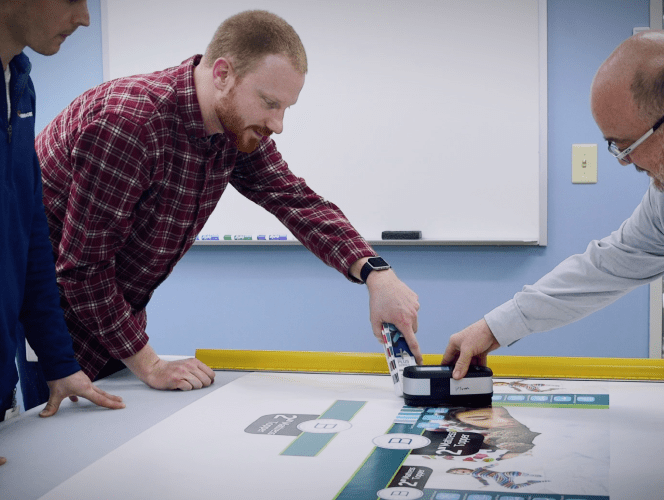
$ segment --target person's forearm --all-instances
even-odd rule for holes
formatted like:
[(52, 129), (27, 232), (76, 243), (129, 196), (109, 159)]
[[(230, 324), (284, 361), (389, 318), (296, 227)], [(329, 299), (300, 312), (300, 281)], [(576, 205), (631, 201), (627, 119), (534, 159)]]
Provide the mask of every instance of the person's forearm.
[[(55, 277), (55, 267), (53, 259), (53, 250), (48, 238), (49, 232), (41, 198), (41, 189), (34, 197), (31, 233), (28, 250), (27, 271), (23, 269), (24, 288), (21, 319), (26, 338), (38, 356), (42, 369), (48, 381), (68, 376), (81, 369), (76, 361), (72, 347), (72, 341), (65, 322)], [(10, 278), (18, 275), (10, 274)]]
[(143, 348), (133, 355), (121, 360), (130, 370), (133, 373), (140, 379), (145, 382), (148, 376), (154, 367), (160, 360), (157, 354), (149, 344), (146, 344)]

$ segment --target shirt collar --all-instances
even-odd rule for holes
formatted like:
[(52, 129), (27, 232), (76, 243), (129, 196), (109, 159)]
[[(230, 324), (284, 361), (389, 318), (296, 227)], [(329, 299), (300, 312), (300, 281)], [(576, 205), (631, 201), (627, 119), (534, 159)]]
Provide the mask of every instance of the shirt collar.
[(194, 70), (201, 60), (202, 55), (196, 55), (180, 63), (176, 77), (176, 86), (178, 107), (183, 118), (186, 131), (191, 142), (205, 143), (207, 145), (217, 145), (221, 146), (225, 141), (225, 134), (220, 134), (208, 135), (205, 129), (201, 108), (197, 98), (194, 80)]
[(9, 65), (13, 66), (19, 74), (29, 74), (31, 70), (31, 64), (27, 55), (23, 51), (12, 58)]

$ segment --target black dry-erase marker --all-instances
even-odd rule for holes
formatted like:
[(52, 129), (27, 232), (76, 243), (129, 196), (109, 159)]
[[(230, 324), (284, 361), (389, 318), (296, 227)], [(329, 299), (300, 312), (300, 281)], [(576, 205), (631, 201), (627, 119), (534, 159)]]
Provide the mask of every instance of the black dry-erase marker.
[(409, 366), (403, 369), (403, 396), (406, 403), (411, 406), (486, 407), (491, 405), (493, 393), (493, 373), (491, 369), (485, 366), (471, 365), (466, 376), (458, 381), (452, 377), (453, 367), (440, 365), (432, 366)]

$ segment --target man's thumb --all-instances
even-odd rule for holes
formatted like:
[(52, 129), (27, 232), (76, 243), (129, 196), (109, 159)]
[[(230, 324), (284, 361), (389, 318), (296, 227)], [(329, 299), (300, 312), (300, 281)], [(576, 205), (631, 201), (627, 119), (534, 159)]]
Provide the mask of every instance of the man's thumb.
[(51, 395), (48, 402), (46, 404), (45, 408), (41, 411), (39, 415), (44, 418), (52, 416), (58, 411), (60, 404), (61, 400), (56, 396)]

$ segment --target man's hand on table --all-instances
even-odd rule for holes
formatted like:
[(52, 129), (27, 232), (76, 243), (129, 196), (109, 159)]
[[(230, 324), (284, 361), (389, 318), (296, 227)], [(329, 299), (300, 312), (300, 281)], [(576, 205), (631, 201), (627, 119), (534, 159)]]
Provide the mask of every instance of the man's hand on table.
[(483, 319), (467, 327), (463, 330), (451, 336), (443, 358), (441, 364), (446, 365), (454, 365), (453, 378), (458, 380), (464, 377), (467, 373), (468, 369), (471, 364), (486, 366), (488, 353), (500, 347), (500, 345), (494, 336), (485, 320)]
[(214, 371), (200, 361), (194, 358), (172, 361), (161, 360), (148, 344), (136, 354), (122, 360), (125, 364), (139, 379), (152, 388), (163, 390), (182, 390), (186, 391), (206, 387), (212, 384), (215, 377)]
[(89, 400), (96, 405), (111, 409), (120, 409), (125, 407), (121, 397), (110, 394), (96, 387), (82, 371), (78, 371), (70, 376), (47, 382), (50, 391), (50, 395), (45, 407), (40, 413), (40, 417), (49, 417), (57, 413), (61, 403), (65, 398), (70, 397), (71, 401), (76, 401), (79, 396)]

